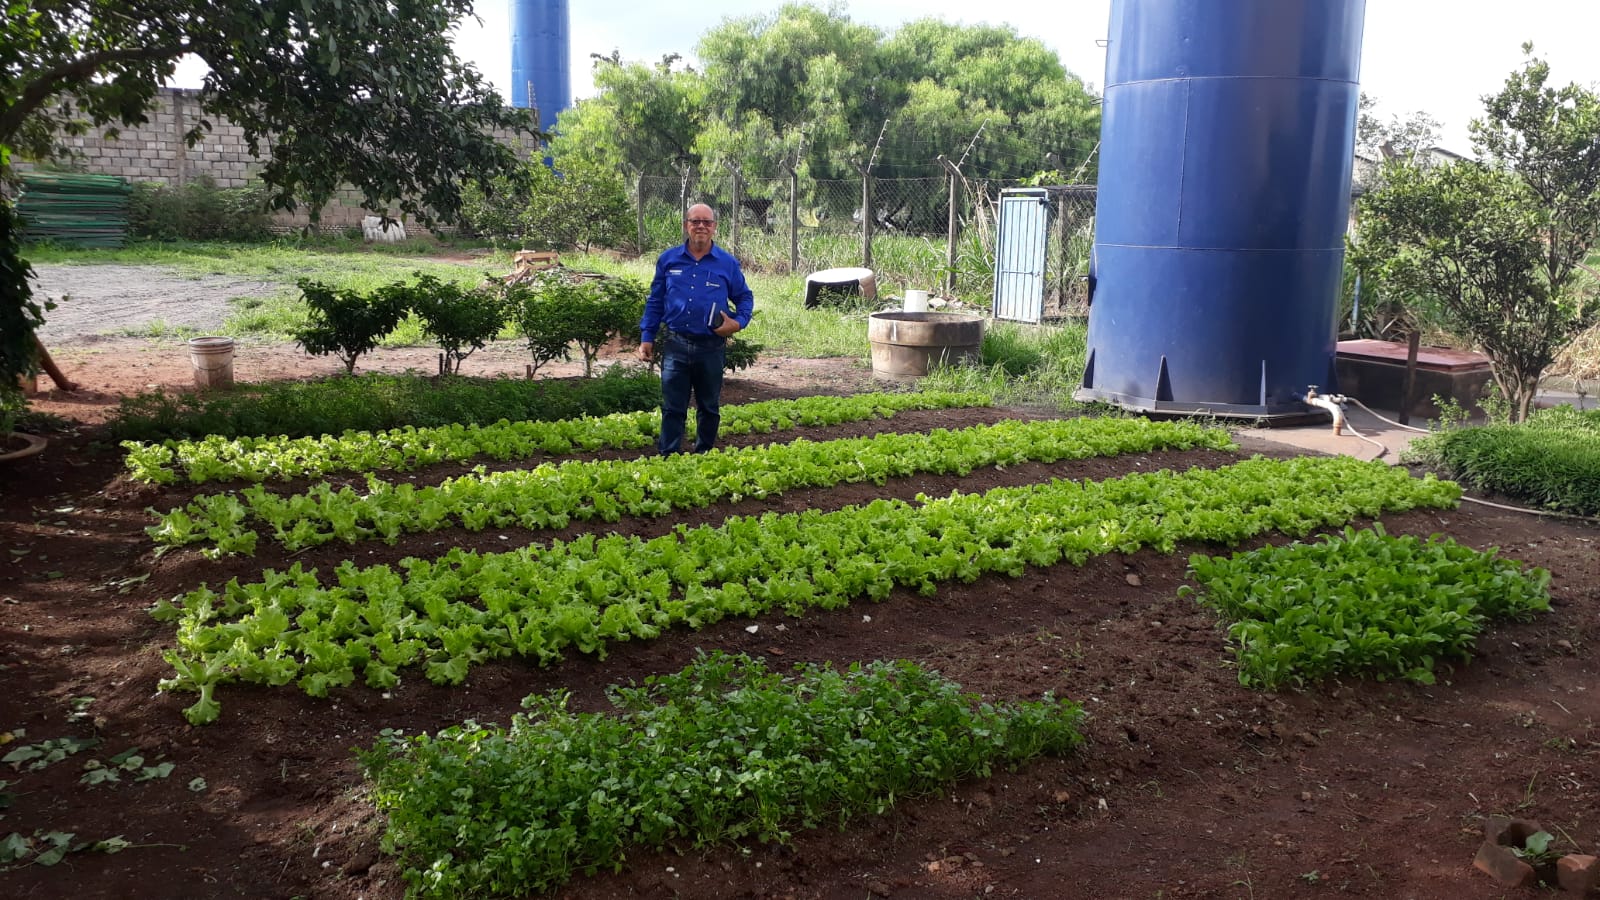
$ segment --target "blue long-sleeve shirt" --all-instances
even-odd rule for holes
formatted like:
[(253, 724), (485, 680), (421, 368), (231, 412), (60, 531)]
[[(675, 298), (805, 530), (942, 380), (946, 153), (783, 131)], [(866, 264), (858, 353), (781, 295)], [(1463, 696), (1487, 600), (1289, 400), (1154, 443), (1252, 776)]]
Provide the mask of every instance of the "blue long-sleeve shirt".
[(698, 336), (712, 336), (711, 324), (717, 311), (737, 320), (741, 327), (748, 327), (753, 310), (753, 294), (736, 259), (714, 244), (705, 256), (697, 260), (688, 252), (687, 243), (665, 251), (660, 255), (640, 326), (642, 342), (654, 342), (662, 325), (675, 332)]

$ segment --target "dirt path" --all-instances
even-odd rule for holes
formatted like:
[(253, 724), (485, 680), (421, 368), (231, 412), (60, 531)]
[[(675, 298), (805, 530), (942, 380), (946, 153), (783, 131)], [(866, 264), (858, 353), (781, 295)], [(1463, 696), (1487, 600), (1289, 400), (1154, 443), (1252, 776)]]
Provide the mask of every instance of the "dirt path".
[(192, 327), (205, 332), (218, 331), (232, 309), (228, 301), (235, 297), (269, 297), (283, 288), (276, 282), (187, 274), (177, 270), (151, 266), (54, 264), (36, 266), (35, 295), (55, 299), (59, 306), (50, 312), (39, 334), (53, 348), (92, 337), (125, 333), (158, 324)]

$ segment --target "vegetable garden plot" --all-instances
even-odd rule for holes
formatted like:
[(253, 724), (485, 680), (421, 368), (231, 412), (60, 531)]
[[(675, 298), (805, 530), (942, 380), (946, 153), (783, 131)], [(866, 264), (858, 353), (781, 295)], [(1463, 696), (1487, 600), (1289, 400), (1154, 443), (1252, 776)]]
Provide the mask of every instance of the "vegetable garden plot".
[[(1265, 548), (1229, 557), (1191, 556), (1191, 574), (1204, 588), (1200, 600), (1232, 621), (1227, 630), (1237, 655), (1241, 684), (1272, 689), (1347, 673), (1373, 675), (1381, 680), (1395, 674), (1424, 684), (1434, 684), (1435, 662), (1467, 657), (1477, 637), (1491, 620), (1519, 619), (1549, 608), (1549, 572), (1536, 568), (1524, 573), (1520, 564), (1436, 537), (1424, 542), (1410, 536), (1390, 537), (1379, 523), (1366, 530), (1345, 529), (1342, 536), (1324, 536), (1320, 541)], [(1184, 585), (1181, 596), (1195, 593)]]
[[(147, 483), (286, 480), (341, 471), (407, 471), (439, 462), (464, 461), (481, 456), (500, 461), (603, 449), (643, 449), (652, 445), (659, 426), (659, 413), (648, 411), (549, 421), (500, 422), (490, 425), (457, 425), (429, 428), (404, 428), (379, 433), (355, 432), (312, 438), (268, 437), (238, 438), (214, 437), (194, 441), (122, 442), (131, 479)], [(874, 418), (891, 418), (899, 411), (988, 406), (992, 398), (980, 393), (923, 392), (862, 394), (845, 397), (820, 396), (723, 406), (721, 432), (725, 435), (769, 433), (801, 426), (823, 426)], [(690, 418), (687, 434), (693, 435), (697, 424)]]
[(659, 516), (720, 501), (774, 495), (796, 488), (869, 481), (882, 485), (888, 478), (919, 473), (968, 475), (974, 468), (1174, 449), (1237, 449), (1226, 432), (1188, 423), (1080, 418), (1070, 420), (1014, 421), (953, 431), (899, 434), (820, 442), (798, 439), (788, 443), (644, 460), (574, 461), (490, 474), (481, 472), (425, 487), (388, 482), (369, 476), (367, 494), (320, 485), (305, 494), (280, 496), (254, 485), (237, 494), (206, 495), (164, 515), (148, 532), (159, 544), (210, 543), (208, 554), (255, 552), (259, 526), (290, 552), (334, 541), (384, 540), (393, 544), (401, 534), (460, 527), (476, 532), (488, 527), (563, 528), (573, 519), (613, 522), (624, 516)]
[(154, 616), (177, 622), (177, 648), (165, 654), (177, 673), (162, 688), (200, 692), (200, 699), (184, 713), (195, 723), (214, 721), (220, 710), (214, 688), (235, 679), (272, 685), (295, 683), (314, 696), (361, 679), (375, 687), (393, 686), (405, 668), (420, 665), (435, 683), (459, 684), (473, 664), (512, 655), (548, 665), (569, 649), (599, 654), (614, 640), (648, 639), (681, 624), (695, 629), (728, 616), (839, 607), (863, 597), (883, 599), (898, 585), (932, 595), (941, 582), (974, 580), (986, 571), (1017, 575), (1028, 565), (1080, 564), (1095, 554), (1151, 547), (1170, 553), (1180, 540), (1203, 540), (1229, 544), (1272, 530), (1292, 535), (1417, 506), (1451, 508), (1460, 494), (1454, 484), (1348, 458), (1253, 459), (1219, 469), (1143, 473), (1097, 482), (1060, 482), (910, 503), (884, 500), (840, 511), (730, 518), (721, 527), (682, 528), (656, 540), (596, 535), (493, 555), (454, 550), (434, 562), (407, 558), (397, 567), (341, 565), (331, 586), (297, 564), (284, 573), (268, 571), (260, 583), (229, 582), (220, 594), (204, 587), (154, 609)]
[(651, 679), (643, 688), (613, 688), (608, 692), (620, 715), (569, 713), (564, 696), (529, 697), (508, 728), (470, 723), (429, 736), (404, 737), (390, 732), (361, 756), (377, 806), (388, 814), (385, 846), (401, 855), (413, 895), (480, 896), (550, 890), (580, 872), (622, 868), (628, 854), (668, 844), (702, 847), (732, 841), (786, 841), (794, 833), (884, 812), (898, 801), (942, 792), (952, 783), (1044, 754), (1061, 755), (1082, 744), (1080, 705), (1048, 696), (1041, 701), (993, 706), (909, 662), (877, 662), (843, 671), (804, 665), (787, 679), (751, 658), (713, 654), (672, 675)]

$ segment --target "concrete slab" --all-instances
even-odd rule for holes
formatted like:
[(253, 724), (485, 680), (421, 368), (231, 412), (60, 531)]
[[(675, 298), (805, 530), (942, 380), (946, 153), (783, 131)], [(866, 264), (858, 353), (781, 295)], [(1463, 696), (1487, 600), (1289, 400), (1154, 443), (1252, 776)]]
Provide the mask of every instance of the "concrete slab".
[[(1380, 421), (1375, 415), (1352, 405), (1347, 413), (1347, 426), (1341, 435), (1334, 435), (1330, 418), (1319, 424), (1267, 428), (1251, 427), (1236, 430), (1241, 446), (1248, 451), (1258, 444), (1294, 448), (1302, 451), (1332, 455), (1346, 455), (1366, 460), (1379, 459), (1392, 465), (1397, 463), (1401, 451), (1421, 433)], [(1376, 413), (1393, 420), (1396, 414), (1392, 411), (1377, 409)], [(1412, 418), (1416, 427), (1426, 427), (1427, 421)]]
[[(1346, 455), (1368, 460), (1378, 458), (1392, 465), (1397, 463), (1402, 450), (1422, 434), (1379, 419), (1374, 414), (1350, 404), (1346, 422), (1360, 434), (1381, 444), (1384, 451), (1381, 456), (1379, 447), (1352, 434), (1348, 426), (1340, 436), (1333, 435), (1331, 420), (1324, 417), (1323, 423), (1269, 428), (1252, 427), (1236, 429), (1242, 447), (1249, 451), (1255, 442), (1271, 445), (1285, 446), (1316, 453)], [(1541, 408), (1565, 404), (1585, 409), (1600, 408), (1600, 398), (1558, 390), (1541, 390), (1535, 404)], [(1374, 408), (1375, 413), (1391, 420), (1397, 419), (1397, 411)], [(1414, 415), (1410, 423), (1415, 427), (1427, 428), (1431, 423)], [(1474, 424), (1483, 423), (1480, 416)]]

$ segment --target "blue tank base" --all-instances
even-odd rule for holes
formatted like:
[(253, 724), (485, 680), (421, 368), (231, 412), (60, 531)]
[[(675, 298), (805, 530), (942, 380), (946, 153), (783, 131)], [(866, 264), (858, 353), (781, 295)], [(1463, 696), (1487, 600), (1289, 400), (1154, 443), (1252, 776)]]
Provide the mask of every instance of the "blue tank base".
[(1289, 426), (1330, 421), (1330, 413), (1298, 401), (1262, 405), (1196, 401), (1177, 401), (1161, 400), (1081, 387), (1072, 395), (1078, 402), (1101, 402), (1133, 411), (1162, 416), (1208, 416), (1256, 420), (1267, 426)]

